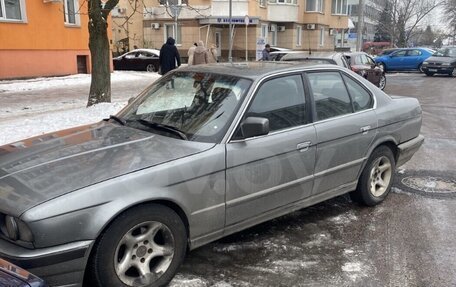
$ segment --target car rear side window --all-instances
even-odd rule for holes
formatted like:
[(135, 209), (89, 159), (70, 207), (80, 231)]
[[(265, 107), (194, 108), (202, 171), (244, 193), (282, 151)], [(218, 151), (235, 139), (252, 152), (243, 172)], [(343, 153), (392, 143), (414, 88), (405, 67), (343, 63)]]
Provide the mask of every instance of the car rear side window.
[(350, 98), (342, 78), (338, 72), (317, 72), (313, 73), (309, 73), (308, 77), (313, 96), (315, 102), (316, 114), (317, 120), (322, 120), (343, 115), (348, 114), (353, 112)]
[(253, 101), (246, 114), (246, 117), (263, 117), (269, 119), (270, 131), (280, 130), (302, 125), (307, 123), (305, 100), (303, 84), (301, 75), (292, 75), (273, 79), (263, 83), (257, 92)]
[(351, 97), (353, 104), (354, 111), (356, 112), (372, 108), (373, 106), (373, 101), (371, 96), (369, 92), (352, 79), (349, 77), (345, 75), (343, 75), (346, 85)]

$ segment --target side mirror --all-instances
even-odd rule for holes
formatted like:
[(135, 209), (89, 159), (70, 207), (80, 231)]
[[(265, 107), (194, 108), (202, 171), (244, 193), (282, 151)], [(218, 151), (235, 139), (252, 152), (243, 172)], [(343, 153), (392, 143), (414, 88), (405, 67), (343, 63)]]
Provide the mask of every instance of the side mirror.
[(269, 133), (269, 121), (267, 118), (255, 117), (247, 117), (241, 124), (241, 128), (242, 134), (244, 138), (248, 138), (258, 136), (265, 135)]

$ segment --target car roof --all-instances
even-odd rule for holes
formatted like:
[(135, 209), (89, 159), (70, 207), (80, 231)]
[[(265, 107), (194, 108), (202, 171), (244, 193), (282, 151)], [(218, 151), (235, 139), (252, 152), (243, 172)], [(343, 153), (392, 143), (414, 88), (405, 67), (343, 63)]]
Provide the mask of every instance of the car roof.
[(237, 76), (245, 78), (249, 78), (254, 80), (260, 77), (275, 73), (291, 71), (301, 71), (305, 69), (320, 68), (328, 68), (333, 69), (339, 67), (335, 65), (325, 64), (319, 64), (304, 62), (298, 62), (276, 61), (278, 62), (270, 61), (260, 61), (256, 62), (248, 62), (226, 63), (219, 63), (200, 65), (194, 65), (178, 69), (177, 71), (190, 71), (206, 73), (213, 73)]
[(151, 49), (141, 48), (139, 49), (135, 49), (128, 52), (128, 53), (135, 52), (146, 52), (158, 54), (160, 53), (160, 50), (155, 49)]

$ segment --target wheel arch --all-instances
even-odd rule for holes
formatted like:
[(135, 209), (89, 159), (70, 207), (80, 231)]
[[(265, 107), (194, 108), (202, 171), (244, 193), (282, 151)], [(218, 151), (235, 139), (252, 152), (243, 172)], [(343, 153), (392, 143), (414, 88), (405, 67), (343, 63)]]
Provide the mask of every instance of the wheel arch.
[(373, 151), (381, 146), (385, 146), (389, 148), (392, 152), (396, 164), (397, 162), (399, 153), (398, 151), (397, 144), (395, 139), (391, 137), (392, 138), (386, 138), (378, 141), (373, 144), (366, 154), (366, 158), (360, 170), (359, 169), (358, 178), (359, 178), (373, 152)]
[(98, 244), (102, 234), (110, 227), (117, 218), (126, 212), (134, 208), (144, 205), (152, 204), (156, 204), (168, 207), (175, 212), (181, 219), (184, 225), (186, 231), (187, 237), (187, 250), (189, 250), (189, 242), (190, 230), (189, 223), (187, 215), (182, 207), (178, 204), (172, 200), (168, 199), (156, 199), (152, 200), (140, 202), (127, 206), (118, 212), (107, 221), (96, 237), (93, 244), (90, 246), (90, 250), (88, 251), (87, 262), (84, 269), (83, 282), (89, 282), (86, 280), (92, 280), (88, 276), (89, 272), (88, 271), (89, 268), (92, 268), (90, 261), (93, 256), (95, 249), (94, 247)]

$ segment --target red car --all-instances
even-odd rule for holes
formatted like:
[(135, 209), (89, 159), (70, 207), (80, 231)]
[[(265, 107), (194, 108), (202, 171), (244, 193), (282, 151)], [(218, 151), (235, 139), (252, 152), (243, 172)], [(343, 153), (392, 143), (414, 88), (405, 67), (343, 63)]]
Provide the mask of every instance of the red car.
[(365, 52), (355, 52), (351, 53), (346, 53), (345, 57), (349, 63), (352, 70), (365, 78), (378, 87), (383, 90), (386, 85), (386, 80), (385, 71), (377, 65), (373, 59)]

